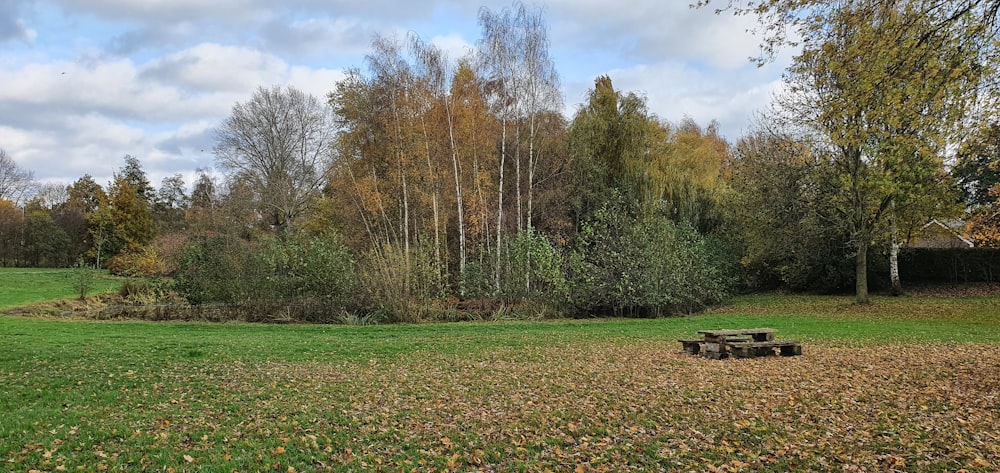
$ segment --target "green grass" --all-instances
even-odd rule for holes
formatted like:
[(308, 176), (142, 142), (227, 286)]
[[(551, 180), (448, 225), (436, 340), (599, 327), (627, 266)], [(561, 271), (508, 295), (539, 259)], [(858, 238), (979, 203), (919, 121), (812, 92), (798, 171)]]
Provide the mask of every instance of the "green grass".
[[(873, 470), (899, 460), (911, 471), (955, 470), (988, 471), (1000, 464), (988, 442), (1000, 410), (985, 404), (1000, 369), (1000, 298), (880, 298), (871, 306), (856, 308), (847, 297), (761, 295), (738, 298), (732, 305), (700, 316), (651, 320), (589, 320), (350, 327), (338, 326), (68, 321), (0, 316), (0, 463), (13, 471), (246, 471), (555, 470), (702, 469), (728, 464), (732, 470), (823, 470), (850, 463), (839, 451), (855, 449), (853, 462)], [(790, 359), (713, 361), (682, 355), (676, 339), (706, 328), (745, 328), (759, 326), (776, 327), (779, 337), (803, 339), (806, 355)], [(892, 431), (896, 437), (863, 437), (837, 444), (838, 433), (820, 432), (843, 423)], [(919, 445), (922, 412), (941, 430)], [(962, 391), (928, 390), (926, 381), (941, 377)], [(712, 393), (712, 378), (747, 387)], [(773, 384), (761, 390), (760, 372), (773, 373)], [(806, 453), (791, 456), (795, 444)]]
[[(0, 309), (22, 306), (36, 303), (77, 297), (78, 295), (73, 283), (73, 269), (0, 268)], [(95, 278), (95, 285), (89, 294), (97, 294), (102, 292), (119, 290), (122, 280), (109, 276), (105, 270)]]

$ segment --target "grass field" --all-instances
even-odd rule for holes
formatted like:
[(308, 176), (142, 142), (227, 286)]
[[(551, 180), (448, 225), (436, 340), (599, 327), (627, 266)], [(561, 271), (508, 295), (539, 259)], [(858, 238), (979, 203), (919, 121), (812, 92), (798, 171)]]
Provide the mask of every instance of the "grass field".
[[(672, 319), (436, 324), (369, 327), (71, 321), (0, 317), (0, 464), (11, 471), (545, 471), (957, 471), (997, 471), (1000, 459), (1000, 298), (881, 298), (860, 309), (844, 297), (764, 295), (739, 298), (732, 305), (704, 315)], [(802, 357), (715, 361), (684, 355), (676, 338), (692, 336), (698, 328), (777, 327), (780, 337), (802, 339), (805, 353)]]
[[(0, 268), (0, 309), (22, 306), (40, 302), (70, 298), (78, 296), (73, 283), (73, 269), (48, 269)], [(121, 285), (121, 279), (108, 276), (106, 272), (100, 272), (95, 280), (95, 285), (89, 294), (96, 294), (101, 292), (118, 290)]]

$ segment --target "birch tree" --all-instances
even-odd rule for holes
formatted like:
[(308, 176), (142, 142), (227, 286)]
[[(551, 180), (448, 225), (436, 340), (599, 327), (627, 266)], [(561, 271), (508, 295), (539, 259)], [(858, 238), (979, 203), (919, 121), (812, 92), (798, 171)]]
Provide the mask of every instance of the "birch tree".
[(512, 13), (508, 9), (497, 13), (483, 7), (480, 11), (479, 20), (484, 35), (479, 44), (480, 67), (484, 75), (485, 95), (492, 111), (500, 123), (500, 132), (498, 162), (496, 216), (496, 259), (494, 283), (496, 292), (500, 292), (501, 282), (501, 249), (503, 231), (504, 213), (505, 170), (508, 154), (509, 140), (508, 136), (510, 126), (516, 119), (518, 111), (516, 62), (519, 45)]

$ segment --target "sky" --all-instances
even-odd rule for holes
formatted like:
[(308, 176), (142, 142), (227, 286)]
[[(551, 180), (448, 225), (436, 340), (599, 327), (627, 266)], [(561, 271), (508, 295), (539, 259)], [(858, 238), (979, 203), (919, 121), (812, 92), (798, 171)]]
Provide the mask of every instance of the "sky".
[[(477, 18), (480, 7), (496, 11), (513, 6), (510, 1), (410, 0), (0, 0), (0, 148), (41, 182), (70, 184), (87, 173), (104, 185), (123, 164), (125, 154), (137, 157), (155, 187), (165, 178), (179, 172), (190, 185), (197, 169), (214, 169), (214, 132), (238, 102), (246, 102), (258, 86), (292, 86), (323, 99), (348, 68), (361, 67), (375, 35), (402, 37), (411, 31), (457, 58), (472, 50), (481, 33)], [(549, 28), (550, 51), (560, 75), (566, 115), (570, 119), (599, 75), (608, 74), (617, 89), (644, 94), (651, 112), (674, 123), (688, 116), (703, 125), (716, 119), (724, 136), (734, 142), (748, 129), (755, 111), (765, 108), (779, 87), (788, 55), (760, 68), (748, 59), (758, 53), (759, 38), (750, 33), (755, 19), (715, 13), (712, 8), (692, 10), (688, 0), (551, 0), (525, 3), (542, 9)]]

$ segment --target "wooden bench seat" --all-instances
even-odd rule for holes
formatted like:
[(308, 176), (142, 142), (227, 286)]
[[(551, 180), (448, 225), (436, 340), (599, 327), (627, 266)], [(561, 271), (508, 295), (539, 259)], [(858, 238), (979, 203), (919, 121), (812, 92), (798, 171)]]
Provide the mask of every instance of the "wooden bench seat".
[(760, 356), (768, 356), (774, 354), (774, 349), (777, 348), (781, 356), (792, 356), (801, 355), (802, 351), (800, 342), (796, 340), (782, 340), (778, 341), (772, 340), (773, 341), (755, 342), (740, 342), (730, 343), (730, 351), (733, 356), (740, 358), (748, 358)]
[(702, 339), (679, 339), (677, 340), (683, 344), (683, 349), (685, 353), (690, 354), (696, 355), (700, 353), (701, 349), (701, 344), (705, 341)]
[(752, 338), (756, 342), (772, 341), (777, 329), (765, 328), (754, 328), (755, 329), (715, 330), (699, 330), (698, 333), (702, 335), (707, 342), (713, 342), (724, 343), (730, 340), (740, 339), (748, 337)]

